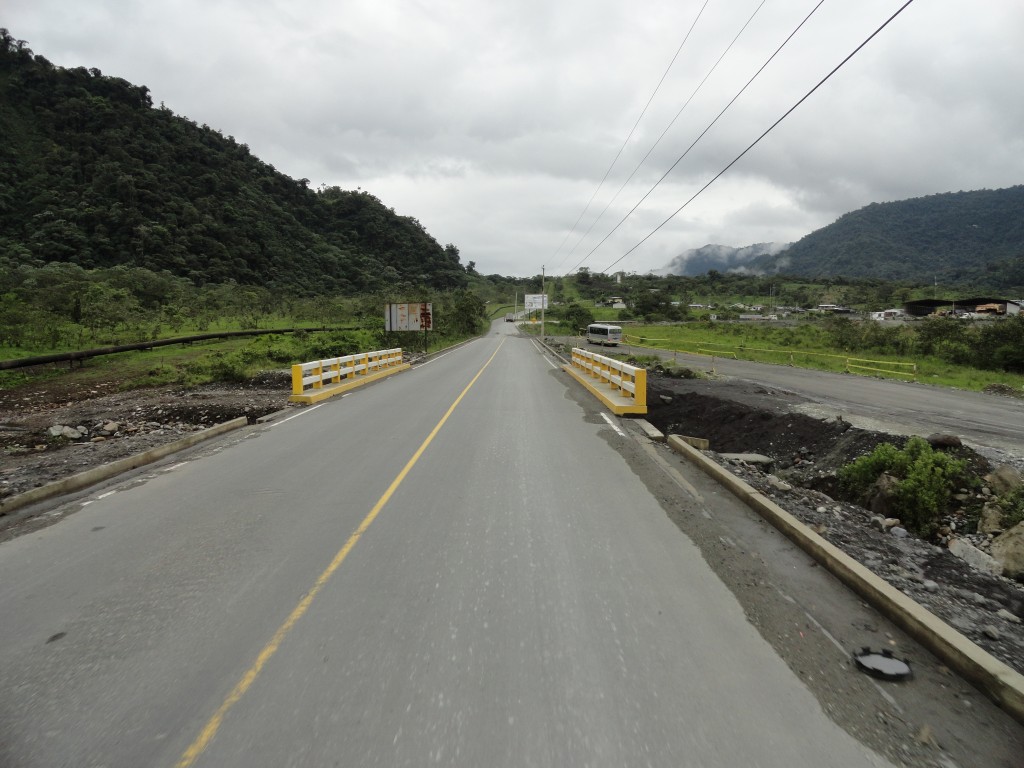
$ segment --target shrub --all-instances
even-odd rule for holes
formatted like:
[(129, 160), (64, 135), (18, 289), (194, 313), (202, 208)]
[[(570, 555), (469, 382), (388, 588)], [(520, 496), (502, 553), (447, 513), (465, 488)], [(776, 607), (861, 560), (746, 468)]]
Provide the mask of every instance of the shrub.
[(941, 515), (947, 510), (951, 496), (955, 489), (967, 483), (966, 463), (934, 449), (921, 437), (912, 437), (901, 450), (888, 442), (880, 445), (870, 454), (859, 458), (839, 471), (839, 478), (843, 490), (862, 500), (881, 474), (886, 473), (898, 479), (894, 502), (894, 511), (908, 529), (927, 539), (938, 530)]
[(1020, 486), (1001, 500), (1001, 505), (1004, 511), (1002, 522), (1005, 528), (1008, 529), (1024, 521), (1024, 486)]

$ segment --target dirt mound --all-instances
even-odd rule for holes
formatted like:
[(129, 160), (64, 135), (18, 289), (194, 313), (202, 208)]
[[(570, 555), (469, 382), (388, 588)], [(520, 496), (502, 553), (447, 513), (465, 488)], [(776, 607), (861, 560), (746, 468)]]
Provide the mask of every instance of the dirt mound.
[[(861, 455), (869, 453), (880, 443), (891, 442), (901, 445), (906, 440), (881, 433), (859, 430), (842, 420), (824, 421), (788, 411), (779, 403), (765, 407), (765, 403), (751, 404), (692, 391), (679, 392), (678, 382), (649, 381), (647, 418), (665, 433), (684, 434), (709, 439), (711, 450), (721, 453), (756, 452), (775, 458), (778, 467), (785, 468), (798, 464), (813, 462), (826, 471), (832, 471)], [(770, 398), (773, 392), (763, 388), (759, 394)]]

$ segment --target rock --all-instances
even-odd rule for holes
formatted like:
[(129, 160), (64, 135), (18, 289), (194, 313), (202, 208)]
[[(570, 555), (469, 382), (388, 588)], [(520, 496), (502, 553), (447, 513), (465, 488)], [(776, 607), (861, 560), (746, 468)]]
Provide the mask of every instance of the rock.
[(792, 490), (792, 486), (778, 478), (776, 475), (768, 475), (768, 484), (773, 488), (780, 491), (787, 492)]
[(1001, 608), (996, 615), (1001, 618), (1015, 624), (1021, 623), (1021, 619), (1016, 615), (1005, 608)]
[(55, 438), (63, 436), (64, 425), (53, 425), (48, 430), (48, 435)]
[(885, 518), (892, 518), (889, 512), (896, 498), (898, 486), (900, 481), (895, 477), (884, 472), (867, 493), (868, 499), (868, 507), (872, 512)]
[(922, 587), (929, 593), (934, 593), (938, 591), (939, 587), (938, 583), (933, 580), (926, 580), (922, 583)]
[(104, 431), (111, 434), (115, 433), (120, 430), (121, 426), (120, 422), (108, 421), (103, 424), (102, 429)]
[(949, 542), (948, 549), (952, 554), (965, 561), (968, 565), (977, 570), (990, 573), (998, 576), (1003, 570), (1003, 566), (994, 558), (988, 555), (961, 538), (954, 538)]
[(1001, 636), (997, 628), (990, 625), (986, 625), (982, 630), (983, 634), (989, 639), (994, 641), (998, 641)]
[(91, 438), (90, 442), (93, 443), (97, 443), (106, 441), (107, 438), (103, 436), (99, 435), (92, 438)]
[(898, 526), (894, 526), (890, 531), (891, 535), (901, 539), (909, 537), (909, 532), (905, 528)]
[(673, 402), (673, 398), (671, 396), (665, 395), (660, 395), (660, 398), (662, 402), (666, 404), (670, 404)]
[(901, 525), (901, 520), (898, 518), (885, 518), (883, 522), (883, 530), (889, 530)]
[(773, 462), (772, 458), (761, 454), (751, 453), (724, 453), (720, 456), (727, 461), (742, 462), (749, 464), (765, 466), (770, 466)]
[(1003, 514), (1002, 508), (997, 504), (990, 502), (985, 503), (981, 512), (978, 527), (978, 532), (986, 534), (991, 533), (999, 533), (1004, 530), (1002, 522)]
[(1024, 521), (1016, 525), (993, 540), (991, 547), (992, 556), (1001, 567), (1001, 573), (1009, 578), (1024, 579)]
[(82, 431), (74, 427), (66, 426), (62, 427), (61, 436), (70, 440), (79, 440), (84, 436)]
[(934, 448), (945, 448), (962, 447), (962, 442), (958, 436), (942, 433), (933, 433), (926, 438), (927, 442)]
[(878, 516), (873, 516), (870, 520), (871, 527), (881, 532), (886, 532), (885, 523), (885, 518)]
[(1005, 495), (1010, 493), (1019, 487), (1024, 483), (1020, 472), (1015, 468), (1009, 465), (1003, 465), (999, 466), (991, 473), (983, 478), (987, 485), (998, 495)]

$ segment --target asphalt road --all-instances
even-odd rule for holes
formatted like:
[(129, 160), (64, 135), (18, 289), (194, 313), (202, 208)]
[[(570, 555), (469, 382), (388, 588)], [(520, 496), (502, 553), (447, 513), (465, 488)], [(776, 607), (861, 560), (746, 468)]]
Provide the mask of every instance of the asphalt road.
[(609, 424), (585, 414), (570, 392), (572, 385), (535, 343), (499, 323), (493, 334), (400, 375), (323, 404), (90, 495), (79, 511), (40, 531), (0, 545), (0, 766), (612, 766), (880, 766), (886, 763), (827, 716), (811, 690), (752, 625), (742, 606), (607, 438)]
[(632, 349), (641, 354), (657, 353), (699, 370), (714, 369), (717, 374), (756, 382), (798, 395), (808, 401), (802, 411), (820, 418), (831, 418), (840, 415), (857, 426), (900, 434), (920, 434), (926, 436), (934, 432), (948, 432), (959, 436), (971, 445), (990, 448), (1024, 458), (1024, 400), (976, 392), (930, 386), (925, 382), (914, 382), (826, 372), (800, 368), (679, 353), (665, 353), (645, 348), (623, 345), (622, 349)]

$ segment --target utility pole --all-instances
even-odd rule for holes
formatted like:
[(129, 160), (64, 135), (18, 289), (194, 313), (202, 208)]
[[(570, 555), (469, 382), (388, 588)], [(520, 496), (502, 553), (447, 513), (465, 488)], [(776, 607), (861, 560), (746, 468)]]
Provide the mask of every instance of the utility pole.
[(545, 283), (545, 268), (542, 264), (542, 282), (541, 305), (541, 339), (543, 339), (545, 334), (545, 306), (546, 302)]

